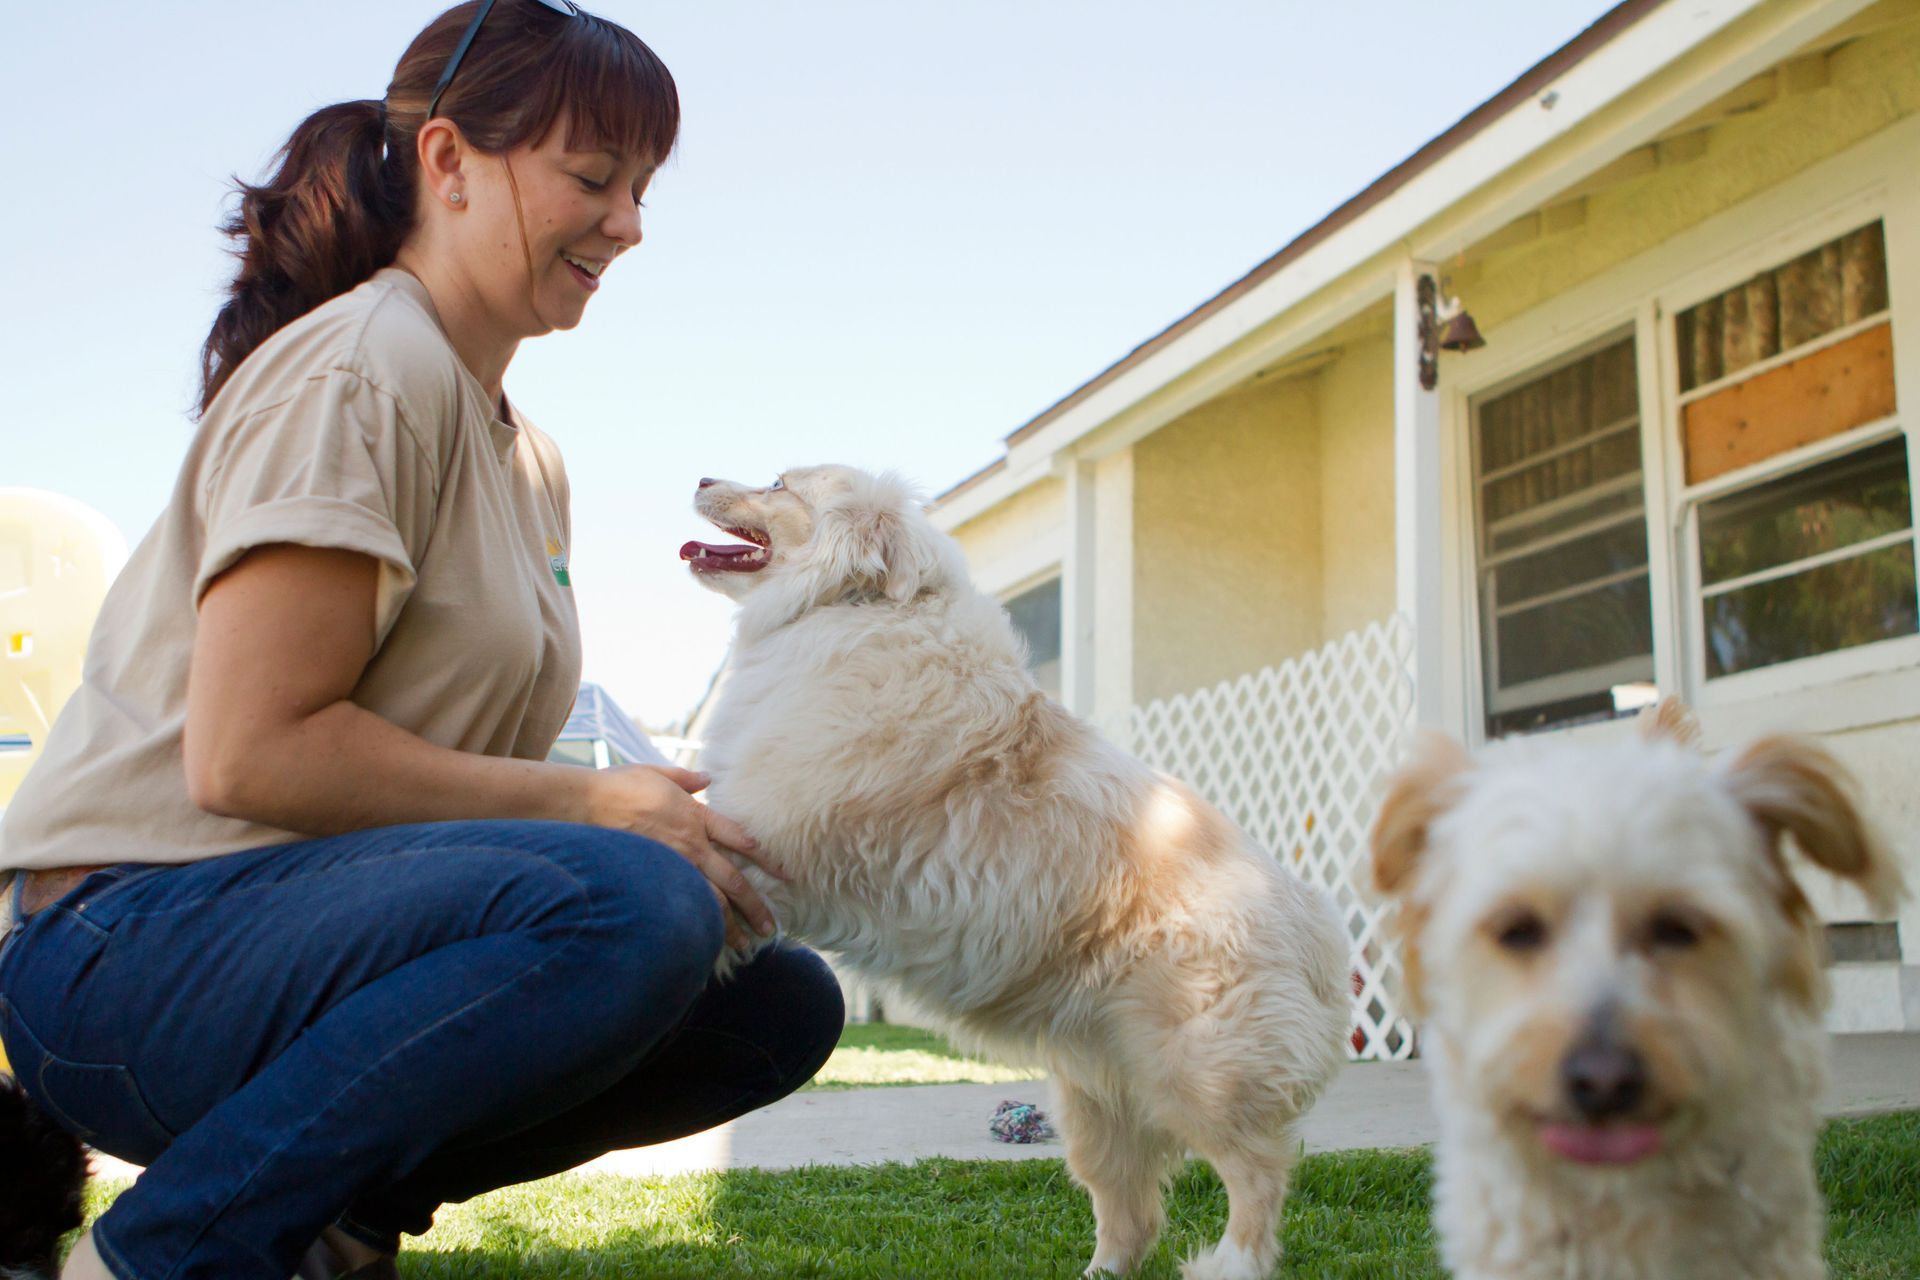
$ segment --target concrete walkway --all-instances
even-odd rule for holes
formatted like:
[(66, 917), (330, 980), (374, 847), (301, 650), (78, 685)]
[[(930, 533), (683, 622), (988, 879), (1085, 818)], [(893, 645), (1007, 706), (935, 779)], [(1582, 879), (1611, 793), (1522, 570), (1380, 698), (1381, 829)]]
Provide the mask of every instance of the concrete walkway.
[[(988, 1118), (1005, 1098), (1053, 1106), (1051, 1085), (1044, 1080), (1000, 1084), (911, 1086), (800, 1093), (719, 1128), (672, 1143), (611, 1153), (581, 1168), (585, 1172), (648, 1176), (740, 1168), (783, 1169), (808, 1165), (858, 1165), (929, 1158), (982, 1159), (1054, 1158), (1064, 1154), (1058, 1141), (1025, 1145), (1000, 1144), (987, 1134)], [(1437, 1134), (1422, 1065), (1418, 1063), (1351, 1063), (1307, 1118), (1304, 1135), (1309, 1152), (1431, 1144)], [(1920, 1109), (1920, 1035), (1849, 1035), (1834, 1039), (1833, 1086), (1824, 1110), (1833, 1117)], [(139, 1170), (96, 1154), (96, 1170), (106, 1176), (130, 1178)]]
[[(801, 1093), (707, 1133), (654, 1147), (612, 1153), (582, 1168), (586, 1172), (657, 1175), (730, 1168), (782, 1169), (813, 1164), (852, 1165), (942, 1157), (961, 1159), (1024, 1159), (1062, 1156), (1059, 1141), (1026, 1145), (1003, 1144), (989, 1137), (986, 1126), (996, 1104), (1007, 1098), (1052, 1107), (1051, 1085), (1043, 1080), (1002, 1084), (913, 1086)], [(1422, 1145), (1433, 1142), (1436, 1130), (1423, 1067), (1419, 1063), (1351, 1063), (1307, 1118), (1303, 1134), (1309, 1152)], [(1824, 1110), (1832, 1117), (1920, 1109), (1920, 1035), (1849, 1035), (1834, 1039), (1833, 1086)]]

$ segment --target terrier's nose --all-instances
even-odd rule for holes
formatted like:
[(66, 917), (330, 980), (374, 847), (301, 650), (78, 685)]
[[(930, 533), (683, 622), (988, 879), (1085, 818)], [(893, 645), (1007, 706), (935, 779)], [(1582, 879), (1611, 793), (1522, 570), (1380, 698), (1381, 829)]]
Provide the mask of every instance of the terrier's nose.
[(698, 489), (704, 489), (718, 483), (715, 479), (711, 478), (703, 477), (698, 481)]
[(1562, 1062), (1561, 1073), (1568, 1096), (1575, 1107), (1587, 1120), (1598, 1121), (1630, 1113), (1644, 1097), (1647, 1082), (1645, 1061), (1637, 1051), (1629, 1047), (1588, 1043), (1576, 1046)]

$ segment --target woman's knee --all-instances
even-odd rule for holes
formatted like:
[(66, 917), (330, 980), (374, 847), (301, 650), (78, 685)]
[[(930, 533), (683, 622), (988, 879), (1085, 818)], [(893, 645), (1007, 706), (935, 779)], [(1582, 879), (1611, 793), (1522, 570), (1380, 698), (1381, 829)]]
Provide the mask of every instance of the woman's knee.
[(723, 920), (714, 891), (701, 872), (667, 846), (631, 833), (574, 824), (538, 823), (523, 853), (532, 855), (540, 865), (525, 878), (539, 885), (543, 923), (560, 925), (587, 944), (597, 973), (612, 980), (629, 967), (657, 982), (677, 976), (695, 992), (704, 983), (724, 940)]
[(787, 1072), (793, 1077), (793, 1088), (816, 1074), (835, 1048), (845, 1025), (844, 995), (832, 970), (818, 954), (799, 945), (783, 944), (763, 951), (749, 971), (757, 970), (758, 994), (772, 1021), (778, 1022), (777, 1035), (768, 1038), (781, 1046)]

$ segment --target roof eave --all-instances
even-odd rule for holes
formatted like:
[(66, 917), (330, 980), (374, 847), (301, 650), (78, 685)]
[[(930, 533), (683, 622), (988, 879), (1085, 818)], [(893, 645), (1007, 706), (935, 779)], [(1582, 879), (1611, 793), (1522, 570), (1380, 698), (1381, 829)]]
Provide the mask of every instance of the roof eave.
[[(1264, 262), (1005, 438), (1006, 456), (938, 495), (933, 505), (941, 527), (952, 528), (1053, 471), (1046, 457), (1083, 439), (1254, 331), (1393, 250), (1432, 260), (1460, 251), (1510, 218), (1514, 208), (1558, 191), (1711, 97), (1728, 82), (1865, 7), (1871, 0), (1702, 0), (1663, 7), (1663, 0), (1627, 0)], [(1636, 88), (1660, 76), (1739, 21), (1762, 10), (1763, 21), (1691, 86), (1683, 82), (1657, 103), (1601, 128), (1592, 125)], [(1566, 154), (1499, 200), (1455, 219), (1442, 216), (1577, 133)], [(1242, 364), (1270, 361), (1280, 352), (1265, 347)]]

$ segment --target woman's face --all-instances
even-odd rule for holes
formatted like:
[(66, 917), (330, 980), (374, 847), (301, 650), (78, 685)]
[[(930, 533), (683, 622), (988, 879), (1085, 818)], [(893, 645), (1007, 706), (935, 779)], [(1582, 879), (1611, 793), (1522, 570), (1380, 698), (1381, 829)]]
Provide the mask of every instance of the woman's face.
[(539, 142), (494, 157), (469, 151), (464, 158), (465, 208), (452, 218), (465, 274), (503, 336), (526, 337), (576, 326), (613, 259), (641, 242), (640, 202), (655, 170), (652, 160), (601, 150), (568, 151), (564, 121)]

